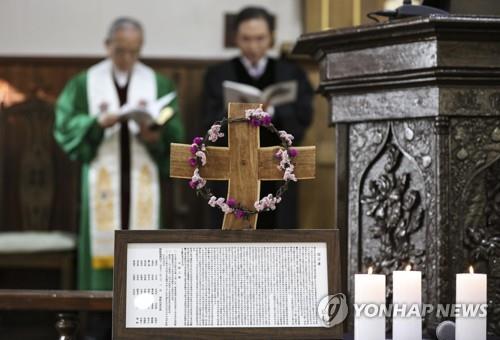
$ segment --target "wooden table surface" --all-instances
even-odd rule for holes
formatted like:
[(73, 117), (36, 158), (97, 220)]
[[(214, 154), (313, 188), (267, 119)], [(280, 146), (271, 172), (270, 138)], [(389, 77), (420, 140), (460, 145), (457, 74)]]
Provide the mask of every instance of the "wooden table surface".
[(9, 289), (7, 290), (0, 290), (0, 310), (34, 310), (57, 311), (112, 311), (112, 291), (81, 291), (59, 290), (15, 290)]

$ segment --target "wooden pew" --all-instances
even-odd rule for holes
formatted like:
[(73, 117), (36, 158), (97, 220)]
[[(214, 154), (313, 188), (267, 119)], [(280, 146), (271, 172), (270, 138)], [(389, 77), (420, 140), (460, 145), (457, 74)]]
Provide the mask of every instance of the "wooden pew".
[(55, 326), (61, 340), (76, 340), (79, 323), (77, 312), (84, 311), (88, 312), (103, 311), (112, 311), (112, 291), (79, 291), (57, 290), (0, 290), (0, 310), (14, 311), (25, 310), (34, 311), (32, 310), (57, 312), (57, 320)]

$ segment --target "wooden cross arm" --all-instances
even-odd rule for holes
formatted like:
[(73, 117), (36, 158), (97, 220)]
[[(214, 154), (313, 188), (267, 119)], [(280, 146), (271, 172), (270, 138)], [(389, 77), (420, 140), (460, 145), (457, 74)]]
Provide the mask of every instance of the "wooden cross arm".
[[(227, 147), (207, 147), (207, 164), (200, 168), (200, 175), (207, 180), (228, 180), (230, 167), (229, 164), (229, 152)], [(177, 178), (190, 179), (193, 175), (194, 169), (188, 163), (189, 158), (193, 156), (190, 151), (190, 145), (185, 144), (171, 143), (170, 168), (170, 177)]]
[[(316, 147), (314, 146), (308, 146), (306, 147), (299, 147), (295, 148), (298, 152), (298, 156), (291, 161), (295, 164), (294, 174), (299, 179), (315, 179)], [(259, 180), (283, 180), (283, 171), (279, 170), (277, 166), (279, 163), (274, 156), (279, 147), (273, 146), (275, 147), (264, 147), (259, 149)]]
[[(229, 170), (230, 172), (228, 147), (207, 147), (207, 152), (208, 160), (206, 165), (200, 168), (200, 173), (202, 177), (208, 180), (229, 180)], [(193, 173), (193, 168), (188, 165), (188, 160), (191, 156), (190, 149), (190, 145), (174, 143), (171, 143), (170, 177), (188, 179), (192, 177)], [(258, 153), (259, 165), (259, 174), (258, 176), (260, 180), (281, 180), (283, 177), (283, 172), (277, 168), (278, 163), (274, 156), (278, 147), (264, 147), (259, 149)], [(315, 178), (315, 146), (297, 147), (298, 155), (293, 161), (296, 166), (294, 173), (298, 179), (311, 179)]]

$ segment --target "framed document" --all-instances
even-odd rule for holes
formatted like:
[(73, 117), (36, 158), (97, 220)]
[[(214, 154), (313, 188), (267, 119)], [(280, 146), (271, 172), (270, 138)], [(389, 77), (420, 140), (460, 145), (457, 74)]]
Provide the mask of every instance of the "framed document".
[(337, 230), (176, 230), (136, 231), (115, 231), (115, 257), (113, 315), (113, 339), (229, 338), (282, 338), (293, 339), (316, 338), (340, 339), (342, 334), (342, 320), (332, 323), (331, 311), (338, 315), (338, 306), (325, 305), (325, 301), (329, 301), (340, 292), (340, 268)]

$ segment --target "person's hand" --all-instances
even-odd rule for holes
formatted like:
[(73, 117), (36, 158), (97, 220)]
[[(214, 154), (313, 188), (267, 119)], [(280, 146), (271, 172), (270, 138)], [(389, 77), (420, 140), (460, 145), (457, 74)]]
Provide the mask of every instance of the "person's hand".
[(99, 115), (97, 120), (99, 125), (104, 128), (108, 128), (116, 124), (119, 120), (119, 115), (114, 114), (110, 113), (103, 113)]
[(152, 130), (148, 125), (144, 123), (140, 125), (140, 130), (139, 135), (140, 139), (146, 143), (155, 143), (159, 141), (160, 139), (161, 134), (159, 130)]

